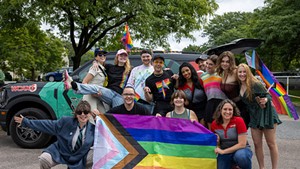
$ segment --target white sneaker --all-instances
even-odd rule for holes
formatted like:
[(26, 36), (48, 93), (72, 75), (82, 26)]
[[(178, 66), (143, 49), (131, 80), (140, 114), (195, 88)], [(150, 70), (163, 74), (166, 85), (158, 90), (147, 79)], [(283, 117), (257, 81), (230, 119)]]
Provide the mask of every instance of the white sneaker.
[(71, 83), (73, 81), (72, 77), (70, 77), (66, 69), (63, 74), (64, 76), (64, 81), (63, 79), (64, 83), (64, 89), (67, 90), (71, 89), (72, 88)]

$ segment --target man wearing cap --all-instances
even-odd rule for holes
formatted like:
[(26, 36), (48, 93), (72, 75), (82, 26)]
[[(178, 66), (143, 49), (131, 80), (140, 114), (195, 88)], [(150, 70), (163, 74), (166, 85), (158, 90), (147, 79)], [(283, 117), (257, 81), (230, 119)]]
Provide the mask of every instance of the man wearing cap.
[(199, 58), (198, 57), (195, 61), (198, 65), (199, 66), (199, 70), (196, 72), (200, 75), (207, 70), (205, 70), (206, 68), (206, 63), (207, 55), (200, 55)]
[(153, 73), (154, 69), (151, 63), (152, 58), (151, 53), (150, 51), (146, 50), (142, 50), (140, 56), (141, 54), (141, 60), (143, 64), (133, 68), (130, 75), (126, 86), (130, 86), (134, 88), (136, 93), (135, 100), (139, 101), (137, 102), (145, 106), (150, 112), (154, 111), (152, 109), (153, 106), (151, 105), (152, 103), (147, 102), (145, 97), (144, 92), (145, 82), (148, 77)]
[(153, 63), (154, 71), (146, 80), (146, 82), (144, 90), (145, 97), (148, 102), (152, 102), (152, 100), (155, 104), (154, 110), (154, 114), (156, 114), (156, 116), (165, 116), (167, 112), (174, 110), (170, 103), (171, 99), (171, 95), (173, 94), (176, 81), (172, 78), (173, 74), (170, 70), (166, 71), (163, 70), (164, 64), (164, 57), (163, 57), (159, 55), (155, 55), (153, 59)]
[(100, 99), (112, 107), (115, 107), (119, 105), (123, 104), (123, 99), (121, 95), (122, 95), (123, 89), (126, 83), (131, 70), (131, 66), (128, 58), (128, 54), (125, 49), (120, 49), (117, 53), (114, 61), (114, 65), (110, 64), (105, 64), (105, 67), (108, 78), (108, 83), (107, 87), (99, 86), (101, 85), (87, 84), (83, 84), (75, 82), (72, 79), (68, 74), (68, 72), (64, 72), (64, 80), (65, 90), (67, 90), (71, 88), (76, 91), (76, 93), (87, 95), (85, 94), (98, 94)]

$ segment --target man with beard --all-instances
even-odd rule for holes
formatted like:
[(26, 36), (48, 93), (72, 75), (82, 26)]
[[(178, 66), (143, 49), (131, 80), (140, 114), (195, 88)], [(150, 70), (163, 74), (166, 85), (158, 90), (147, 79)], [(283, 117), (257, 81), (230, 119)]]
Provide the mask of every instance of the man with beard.
[(177, 74), (173, 75), (173, 74), (170, 70), (166, 71), (163, 70), (165, 58), (159, 55), (155, 55), (153, 59), (154, 72), (146, 79), (146, 85), (144, 89), (145, 95), (145, 97), (148, 102), (152, 102), (152, 100), (155, 104), (154, 113), (157, 116), (165, 116), (167, 112), (169, 112), (173, 110), (173, 108), (170, 103), (171, 99), (171, 95), (172, 95), (174, 91), (175, 79), (174, 81), (175, 76), (179, 76)]

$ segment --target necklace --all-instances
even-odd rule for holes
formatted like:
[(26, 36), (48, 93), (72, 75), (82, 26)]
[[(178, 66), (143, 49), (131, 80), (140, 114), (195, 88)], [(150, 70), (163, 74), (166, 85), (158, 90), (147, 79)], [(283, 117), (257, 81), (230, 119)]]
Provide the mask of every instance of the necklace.
[(155, 77), (160, 77), (164, 74), (162, 73), (160, 74), (154, 74)]

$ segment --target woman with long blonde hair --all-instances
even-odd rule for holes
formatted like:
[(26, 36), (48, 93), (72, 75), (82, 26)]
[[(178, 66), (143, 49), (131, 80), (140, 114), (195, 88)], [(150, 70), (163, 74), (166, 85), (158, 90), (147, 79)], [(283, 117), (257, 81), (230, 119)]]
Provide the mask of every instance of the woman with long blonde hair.
[(265, 138), (270, 151), (271, 160), (273, 169), (278, 169), (278, 160), (279, 156), (278, 153), (278, 149), (276, 141), (276, 129), (277, 125), (282, 123), (279, 118), (271, 102), (272, 98), (262, 83), (257, 79), (253, 75), (248, 65), (244, 64), (239, 64), (237, 69), (237, 73), (238, 81), (240, 85), (240, 94), (242, 101), (246, 104), (247, 112), (249, 113), (250, 117), (249, 127), (251, 128), (251, 132), (254, 145), (255, 149), (256, 156), (260, 169), (265, 169), (264, 163), (263, 142), (263, 135)]
[(91, 84), (83, 84), (75, 82), (72, 79), (68, 74), (66, 71), (64, 74), (64, 79), (65, 89), (67, 90), (71, 88), (77, 92), (75, 93), (84, 94), (98, 94), (100, 100), (106, 103), (112, 107), (115, 107), (120, 105), (124, 103), (123, 102), (122, 93), (127, 81), (130, 74), (131, 66), (130, 62), (128, 58), (128, 54), (125, 49), (120, 49), (117, 53), (114, 61), (114, 65), (110, 64), (105, 64), (105, 67), (108, 78), (108, 83), (107, 87)]

